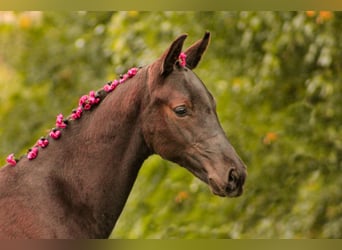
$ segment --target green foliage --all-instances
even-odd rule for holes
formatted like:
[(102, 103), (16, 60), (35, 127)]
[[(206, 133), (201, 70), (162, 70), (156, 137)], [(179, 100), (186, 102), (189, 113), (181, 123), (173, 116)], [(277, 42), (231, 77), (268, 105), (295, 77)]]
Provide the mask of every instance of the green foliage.
[(0, 90), (1, 144), (0, 155), (4, 156), (11, 152), (23, 152), (53, 124), (54, 118), (58, 112), (69, 113), (79, 96), (93, 89), (101, 87), (103, 83), (134, 65), (145, 65), (156, 59), (176, 36), (187, 31), (189, 35), (185, 47), (198, 39), (209, 29), (213, 35), (209, 49), (196, 72), (216, 98), (219, 116), (223, 127), (232, 143), (248, 166), (249, 173), (244, 194), (237, 199), (224, 199), (212, 195), (206, 186), (181, 167), (155, 156), (148, 159), (141, 170), (125, 209), (112, 234), (114, 238), (340, 238), (342, 230), (342, 178), (341, 171), (342, 149), (342, 88), (340, 83), (342, 63), (342, 13), (322, 12), (132, 12), (94, 12), (0, 13)]

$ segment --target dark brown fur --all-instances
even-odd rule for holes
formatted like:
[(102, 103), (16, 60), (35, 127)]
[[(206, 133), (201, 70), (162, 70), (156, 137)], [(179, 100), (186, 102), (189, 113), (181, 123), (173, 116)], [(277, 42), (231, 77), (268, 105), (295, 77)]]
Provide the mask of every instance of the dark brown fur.
[[(217, 118), (214, 100), (203, 84), (191, 70), (197, 65), (209, 42), (209, 32), (203, 38), (185, 51), (188, 55), (187, 68), (180, 67), (177, 62), (186, 35), (181, 36), (173, 42), (169, 49), (154, 63), (139, 70), (136, 76), (120, 86), (91, 111), (85, 112), (80, 120), (70, 121), (69, 126), (63, 130), (61, 138), (56, 141), (49, 139), (50, 143), (46, 149), (40, 150), (37, 158), (31, 161), (25, 158), (21, 159), (15, 167), (6, 164), (0, 171), (0, 238), (108, 238), (122, 210), (142, 164), (149, 155), (156, 153), (167, 159), (180, 164), (209, 185), (214, 193), (221, 196), (237, 196), (241, 194), (246, 174), (246, 168), (226, 138)], [(185, 117), (178, 117), (175, 113), (175, 107), (181, 105), (186, 106), (188, 113)]]

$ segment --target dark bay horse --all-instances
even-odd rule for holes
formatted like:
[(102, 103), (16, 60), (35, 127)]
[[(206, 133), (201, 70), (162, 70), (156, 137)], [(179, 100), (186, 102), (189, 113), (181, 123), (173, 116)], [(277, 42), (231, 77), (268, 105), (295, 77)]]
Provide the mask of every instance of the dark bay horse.
[(182, 35), (176, 39), (159, 59), (147, 66), (130, 70), (118, 80), (111, 81), (98, 91), (92, 91), (80, 99), (78, 107), (65, 119), (62, 114), (57, 115), (56, 126), (46, 137), (39, 139), (26, 155), (17, 160), (12, 153), (7, 159), (8, 164), (0, 169), (0, 238), (108, 238), (124, 206), (140, 168), (146, 158), (153, 154), (157, 154), (184, 167), (208, 185), (214, 194), (226, 197), (241, 196), (247, 169), (227, 139), (217, 117), (214, 99), (201, 81), (191, 70), (197, 66), (210, 40), (210, 35), (207, 31), (204, 37), (182, 52), (182, 48), (186, 35)]

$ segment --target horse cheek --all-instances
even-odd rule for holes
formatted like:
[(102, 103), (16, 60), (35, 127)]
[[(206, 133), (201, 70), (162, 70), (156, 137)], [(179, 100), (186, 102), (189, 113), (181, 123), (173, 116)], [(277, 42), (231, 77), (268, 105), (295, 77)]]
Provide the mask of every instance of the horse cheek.
[[(149, 149), (152, 153), (158, 153), (158, 146), (160, 143), (161, 138), (160, 133), (161, 135), (160, 127), (162, 127), (163, 121), (160, 116), (156, 115), (152, 116), (148, 115), (145, 115), (143, 119), (142, 130), (143, 135), (145, 142)], [(145, 113), (152, 114), (156, 114), (156, 112), (147, 112)], [(158, 126), (156, 125), (159, 124)]]

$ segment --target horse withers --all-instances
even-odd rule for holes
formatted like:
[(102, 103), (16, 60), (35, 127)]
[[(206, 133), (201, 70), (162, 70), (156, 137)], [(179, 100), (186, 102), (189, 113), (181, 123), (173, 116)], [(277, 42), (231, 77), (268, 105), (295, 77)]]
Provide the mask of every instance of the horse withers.
[(229, 142), (218, 120), (214, 99), (202, 82), (192, 71), (196, 67), (208, 45), (211, 33), (206, 32), (203, 38), (182, 52), (183, 43), (188, 35), (182, 35), (175, 39), (162, 56), (150, 65), (140, 68), (133, 68), (117, 80), (111, 81), (98, 91), (90, 91), (89, 95), (82, 96), (76, 109), (65, 120), (62, 114), (57, 115), (56, 125), (47, 136), (39, 139), (26, 155), (17, 160), (12, 153), (7, 159), (8, 163), (0, 171), (0, 238), (108, 238), (124, 206), (142, 164), (151, 154), (157, 154), (184, 167), (208, 185), (214, 194), (225, 197), (235, 197), (242, 194), (246, 175), (246, 167)]

